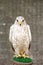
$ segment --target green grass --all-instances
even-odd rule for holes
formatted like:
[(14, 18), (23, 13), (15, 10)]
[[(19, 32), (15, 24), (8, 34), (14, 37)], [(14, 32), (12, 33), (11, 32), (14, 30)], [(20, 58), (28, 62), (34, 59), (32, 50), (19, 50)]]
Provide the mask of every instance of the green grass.
[(13, 61), (15, 61), (24, 63), (28, 63), (32, 62), (32, 59), (30, 58), (26, 58), (20, 57), (16, 58), (18, 57), (13, 57)]

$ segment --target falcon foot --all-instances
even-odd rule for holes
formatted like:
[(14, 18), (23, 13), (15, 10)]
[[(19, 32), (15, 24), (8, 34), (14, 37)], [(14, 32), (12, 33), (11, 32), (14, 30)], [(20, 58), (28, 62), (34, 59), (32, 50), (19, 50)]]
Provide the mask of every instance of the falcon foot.
[(12, 57), (17, 57), (18, 58), (19, 57), (28, 58), (30, 57), (24, 54), (22, 55), (18, 54), (20, 55), (15, 55)]
[(18, 57), (16, 58), (21, 57), (20, 53), (19, 55), (14, 55), (14, 57)]
[(21, 56), (24, 58), (28, 58), (30, 57), (24, 54)]

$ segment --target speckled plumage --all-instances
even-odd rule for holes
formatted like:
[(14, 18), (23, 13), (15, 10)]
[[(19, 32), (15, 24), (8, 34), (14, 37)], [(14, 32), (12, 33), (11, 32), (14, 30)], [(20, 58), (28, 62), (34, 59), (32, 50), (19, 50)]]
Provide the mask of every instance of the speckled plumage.
[[(17, 55), (25, 53), (27, 56), (28, 54), (29, 48), (28, 50), (29, 46), (29, 45), (32, 39), (31, 36), (30, 26), (28, 25), (22, 16), (18, 16), (15, 21), (14, 23), (10, 28), (10, 30), (9, 39), (12, 44), (14, 49), (15, 49), (15, 55)], [(18, 22), (19, 22), (19, 23), (18, 24)], [(21, 24), (21, 25), (20, 26), (20, 24)]]

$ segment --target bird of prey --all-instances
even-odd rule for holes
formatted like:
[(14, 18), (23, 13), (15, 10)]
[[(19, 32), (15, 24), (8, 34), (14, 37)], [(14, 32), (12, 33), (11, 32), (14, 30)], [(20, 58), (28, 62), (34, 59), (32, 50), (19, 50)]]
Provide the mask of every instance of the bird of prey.
[(17, 17), (16, 18), (14, 24), (10, 27), (9, 40), (11, 42), (12, 46), (15, 51), (16, 58), (17, 57), (22, 57), (20, 56), (24, 57), (28, 57), (28, 53), (30, 49), (28, 48), (30, 48), (30, 44), (32, 39), (30, 28), (31, 27), (27, 24), (25, 19), (23, 18), (25, 17), (19, 16)]

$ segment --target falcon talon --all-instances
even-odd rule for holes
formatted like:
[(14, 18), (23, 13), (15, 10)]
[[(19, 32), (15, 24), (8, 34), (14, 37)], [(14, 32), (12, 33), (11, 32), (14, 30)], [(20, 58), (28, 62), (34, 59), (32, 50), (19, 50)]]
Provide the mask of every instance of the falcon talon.
[(21, 55), (18, 55), (18, 57), (21, 57)]

